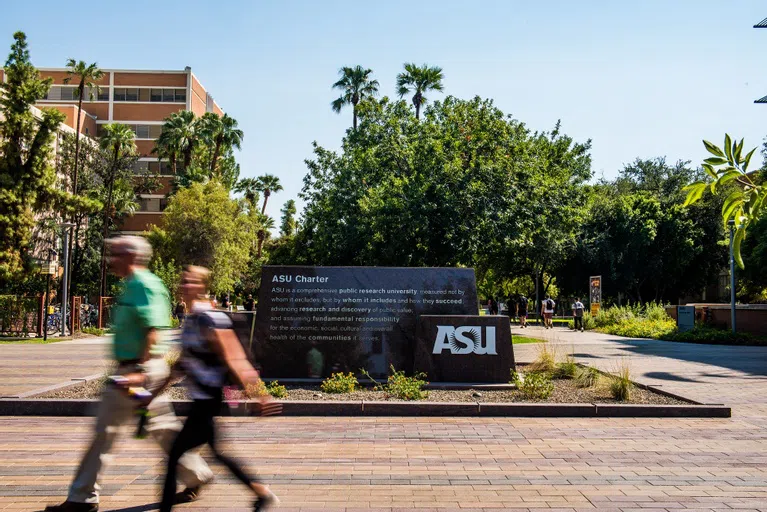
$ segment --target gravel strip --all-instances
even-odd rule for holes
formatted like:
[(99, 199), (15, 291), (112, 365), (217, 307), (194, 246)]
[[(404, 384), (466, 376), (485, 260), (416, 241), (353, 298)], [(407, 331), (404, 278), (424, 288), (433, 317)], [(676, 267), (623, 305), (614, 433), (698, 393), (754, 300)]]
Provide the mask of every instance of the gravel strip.
[[(594, 388), (578, 388), (573, 381), (566, 379), (554, 379), (554, 391), (548, 399), (542, 400), (527, 399), (518, 390), (429, 390), (427, 400), (437, 402), (473, 402), (496, 403), (522, 402), (547, 403), (624, 403), (639, 404), (684, 405), (686, 402), (636, 387), (632, 389), (631, 401), (619, 402), (613, 399), (608, 386), (604, 384)], [(341, 394), (330, 394), (321, 392), (319, 385), (286, 385), (288, 396), (280, 400), (373, 401), (400, 401), (382, 391), (377, 391), (370, 388), (364, 388), (353, 393)], [(97, 379), (92, 381), (30, 397), (32, 399), (86, 399), (99, 398), (105, 379)], [(164, 395), (173, 400), (185, 400), (189, 399), (182, 382), (178, 382), (165, 391)]]

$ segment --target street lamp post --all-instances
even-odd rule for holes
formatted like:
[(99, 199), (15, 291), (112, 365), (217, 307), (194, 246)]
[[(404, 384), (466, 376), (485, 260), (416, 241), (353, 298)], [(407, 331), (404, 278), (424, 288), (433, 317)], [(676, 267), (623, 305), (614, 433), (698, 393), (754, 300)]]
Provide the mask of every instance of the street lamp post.
[(730, 272), (731, 304), (731, 322), (732, 332), (735, 333), (736, 329), (736, 306), (735, 283), (735, 269), (734, 246), (735, 220), (734, 219), (728, 220), (728, 224), (730, 235)]
[(66, 336), (68, 302), (67, 287), (69, 272), (69, 229), (75, 225), (71, 223), (61, 223), (59, 227), (62, 227), (64, 237), (63, 240), (63, 254), (64, 274), (62, 280), (61, 330), (61, 335), (62, 337)]

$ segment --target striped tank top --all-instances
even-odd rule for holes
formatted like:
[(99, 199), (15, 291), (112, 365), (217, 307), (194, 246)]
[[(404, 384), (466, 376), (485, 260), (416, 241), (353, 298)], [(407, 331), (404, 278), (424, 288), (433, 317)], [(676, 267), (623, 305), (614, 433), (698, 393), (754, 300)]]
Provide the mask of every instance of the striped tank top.
[(225, 363), (201, 333), (209, 329), (229, 329), (233, 326), (230, 318), (222, 312), (216, 311), (206, 304), (195, 304), (191, 314), (186, 317), (181, 335), (181, 365), (187, 377), (185, 381), (191, 399), (211, 399), (221, 395), (222, 388), (229, 384), (229, 371)]

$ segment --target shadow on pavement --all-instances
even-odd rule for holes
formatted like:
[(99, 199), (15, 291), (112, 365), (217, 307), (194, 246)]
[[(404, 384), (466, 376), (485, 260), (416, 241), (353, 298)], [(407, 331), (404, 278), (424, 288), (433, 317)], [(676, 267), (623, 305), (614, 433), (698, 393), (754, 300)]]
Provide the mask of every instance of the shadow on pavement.
[(705, 364), (718, 367), (725, 368), (753, 375), (767, 375), (767, 367), (764, 363), (767, 358), (767, 347), (722, 345), (714, 345), (671, 342), (654, 340), (616, 338), (608, 340), (624, 346), (617, 348), (626, 352), (626, 356), (637, 354), (654, 356)]
[(642, 374), (645, 377), (663, 380), (683, 382), (700, 382), (700, 381), (672, 374), (668, 372), (650, 372)]

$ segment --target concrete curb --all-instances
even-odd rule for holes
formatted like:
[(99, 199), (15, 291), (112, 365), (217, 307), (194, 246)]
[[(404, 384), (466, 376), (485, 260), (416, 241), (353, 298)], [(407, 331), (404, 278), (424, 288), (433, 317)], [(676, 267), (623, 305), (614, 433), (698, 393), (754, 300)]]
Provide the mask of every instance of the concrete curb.
[[(731, 408), (723, 405), (652, 405), (630, 404), (556, 404), (534, 403), (492, 403), (470, 402), (463, 403), (433, 402), (298, 401), (284, 401), (283, 406), (283, 416), (403, 416), (412, 417), (422, 416), (465, 417), (604, 417), (703, 418), (731, 418)], [(80, 400), (74, 399), (44, 400), (0, 399), (0, 416), (95, 416), (99, 400)], [(250, 416), (247, 402), (231, 408), (224, 408), (223, 415), (234, 416)], [(187, 415), (190, 401), (173, 401), (173, 405), (179, 415)]]

